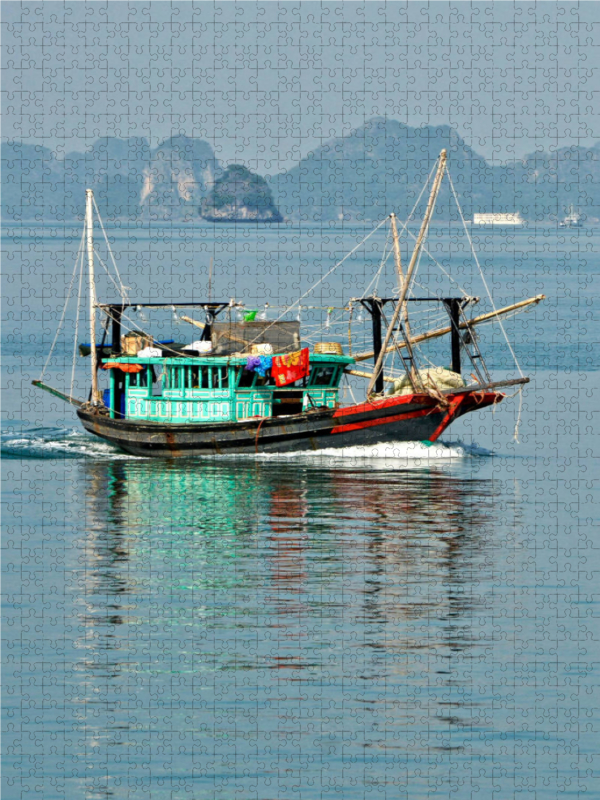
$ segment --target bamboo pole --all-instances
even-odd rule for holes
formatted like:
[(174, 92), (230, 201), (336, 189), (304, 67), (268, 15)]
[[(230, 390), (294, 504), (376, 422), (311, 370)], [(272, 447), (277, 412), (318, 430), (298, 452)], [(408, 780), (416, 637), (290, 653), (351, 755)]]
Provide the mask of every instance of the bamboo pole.
[[(408, 267), (406, 277), (401, 288), (401, 295), (391, 322), (389, 326), (378, 358), (373, 371), (373, 377), (370, 382), (367, 391), (367, 396), (372, 393), (377, 376), (381, 370), (388, 346), (399, 318), (404, 309), (405, 302), (422, 244), (426, 235), (439, 191), (446, 164), (447, 152), (444, 148), (440, 154), (438, 167), (420, 232)], [(408, 342), (409, 353), (412, 347)]]
[[(393, 240), (394, 256), (398, 280), (399, 292), (401, 292), (404, 284), (404, 278), (401, 261), (401, 255), (397, 225), (397, 219), (395, 213), (391, 212), (390, 216)], [(407, 338), (411, 337), (408, 313), (408, 307), (405, 303), (404, 312), (404, 320), (405, 330)]]
[(205, 329), (205, 323), (202, 323), (186, 316), (182, 314), (179, 318), (182, 320), (187, 322), (201, 329)]
[[(524, 309), (534, 304), (537, 304), (547, 298), (542, 294), (497, 310), (478, 316), (467, 321), (459, 323), (459, 329), (465, 329), (498, 317), (516, 310)], [(417, 336), (412, 339), (412, 343), (416, 344), (443, 336), (451, 332), (451, 326), (428, 332)], [(374, 352), (370, 351), (354, 355), (355, 362), (359, 362), (373, 358)], [(401, 342), (387, 349), (388, 353), (395, 351), (399, 347), (405, 347), (405, 343)]]
[[(348, 374), (360, 377), (368, 378), (372, 378), (373, 374), (369, 372), (362, 371), (349, 368), (344, 369), (344, 374)], [(384, 381), (390, 383), (395, 383), (400, 378), (394, 378), (384, 375), (383, 378)]]
[(65, 393), (51, 387), (39, 380), (34, 380), (31, 384), (63, 400), (68, 403), (77, 407), (83, 406), (84, 402), (75, 398)]

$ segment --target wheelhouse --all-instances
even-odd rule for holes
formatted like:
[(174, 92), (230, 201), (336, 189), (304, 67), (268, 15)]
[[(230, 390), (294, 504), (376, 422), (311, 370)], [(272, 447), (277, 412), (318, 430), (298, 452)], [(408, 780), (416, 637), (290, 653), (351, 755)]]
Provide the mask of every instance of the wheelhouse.
[(269, 374), (262, 376), (257, 372), (246, 369), (247, 357), (236, 358), (213, 356), (202, 357), (144, 358), (137, 356), (122, 356), (105, 359), (104, 363), (110, 365), (110, 388), (105, 392), (104, 401), (109, 410), (111, 418), (179, 423), (189, 423), (238, 421), (260, 417), (278, 417), (294, 415), (318, 408), (337, 408), (339, 386), (345, 367), (355, 362), (352, 358), (338, 355), (310, 354), (310, 373), (300, 380), (279, 388)]

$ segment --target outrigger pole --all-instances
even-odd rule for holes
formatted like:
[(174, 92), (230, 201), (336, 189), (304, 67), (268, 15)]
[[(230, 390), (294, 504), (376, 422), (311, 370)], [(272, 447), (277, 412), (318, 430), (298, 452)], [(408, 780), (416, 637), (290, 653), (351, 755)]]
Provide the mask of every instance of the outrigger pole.
[(91, 362), (91, 372), (92, 384), (91, 401), (93, 406), (100, 405), (100, 393), (98, 387), (98, 377), (97, 373), (98, 363), (98, 357), (96, 343), (96, 294), (94, 264), (93, 221), (93, 191), (90, 189), (86, 189), (86, 238), (88, 261), (89, 285), (89, 310), (90, 332)]
[[(445, 148), (440, 153), (438, 167), (432, 188), (427, 208), (415, 247), (401, 289), (400, 298), (389, 326), (367, 390), (367, 396), (371, 395), (378, 375), (381, 371), (388, 346), (401, 315), (405, 309), (405, 302), (422, 244), (426, 235), (439, 191), (447, 160), (447, 152)], [(406, 342), (410, 353), (410, 340), (407, 336)]]
[[(533, 304), (537, 304), (546, 299), (545, 295), (541, 294), (531, 298), (527, 299), (505, 307), (458, 323), (458, 330), (467, 330), (476, 325), (499, 318), (502, 315), (517, 311), (522, 310)], [(453, 326), (449, 326), (420, 334), (412, 339), (412, 343), (416, 344), (440, 337), (452, 332)], [(354, 355), (355, 362), (360, 362), (375, 357), (375, 351), (369, 351)], [(388, 354), (406, 346), (404, 342), (400, 342), (387, 348)], [(363, 376), (366, 377), (371, 377), (371, 372)]]

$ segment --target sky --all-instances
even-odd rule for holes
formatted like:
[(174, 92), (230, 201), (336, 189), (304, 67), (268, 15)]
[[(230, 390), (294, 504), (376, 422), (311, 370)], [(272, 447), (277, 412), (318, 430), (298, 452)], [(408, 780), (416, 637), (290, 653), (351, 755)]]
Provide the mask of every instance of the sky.
[(589, 145), (599, 140), (600, 3), (282, 2), (111, 2), (2, 2), (2, 138), (41, 143), (60, 154), (85, 149), (100, 136), (145, 136), (153, 146), (172, 135), (182, 134), (208, 139), (224, 164), (240, 161), (259, 172), (273, 174), (288, 168), (329, 139), (346, 134), (374, 116), (387, 116), (415, 126), (449, 123), (471, 147), (491, 161), (505, 161), (538, 150), (574, 144)]

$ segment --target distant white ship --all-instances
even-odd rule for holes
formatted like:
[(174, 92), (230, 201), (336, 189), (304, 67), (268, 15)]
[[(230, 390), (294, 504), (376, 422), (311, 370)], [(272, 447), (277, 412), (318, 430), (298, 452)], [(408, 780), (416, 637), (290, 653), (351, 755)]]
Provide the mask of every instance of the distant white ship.
[(524, 221), (519, 212), (514, 212), (510, 213), (474, 213), (472, 225), (486, 227), (517, 227), (519, 228), (524, 226)]
[(575, 211), (573, 205), (569, 206), (569, 211), (566, 217), (559, 223), (559, 227), (578, 228), (583, 226), (582, 218), (578, 211)]

